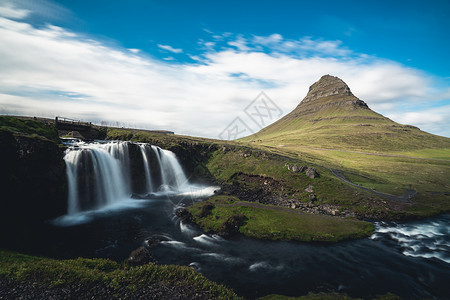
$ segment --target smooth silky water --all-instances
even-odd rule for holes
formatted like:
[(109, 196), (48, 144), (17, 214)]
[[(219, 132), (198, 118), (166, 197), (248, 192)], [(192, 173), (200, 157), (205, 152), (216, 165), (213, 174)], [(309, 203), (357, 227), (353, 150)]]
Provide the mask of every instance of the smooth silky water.
[[(254, 298), (273, 293), (296, 296), (311, 292), (343, 292), (355, 297), (369, 298), (390, 292), (407, 299), (434, 297), (448, 300), (450, 293), (450, 236), (449, 232), (450, 216), (444, 215), (427, 220), (404, 223), (375, 222), (376, 232), (369, 238), (330, 245), (289, 242), (261, 241), (240, 236), (230, 240), (204, 233), (194, 226), (181, 223), (175, 215), (176, 209), (204, 199), (213, 194), (217, 187), (197, 185), (190, 183), (173, 153), (154, 146), (139, 144), (141, 154), (147, 157), (141, 160), (149, 167), (150, 158), (158, 160), (160, 179), (155, 187), (156, 178), (152, 178), (152, 171), (142, 167), (142, 175), (145, 179), (146, 196), (132, 199), (132, 179), (126, 177), (130, 172), (127, 143), (85, 144), (69, 150), (66, 155), (69, 184), (69, 213), (53, 221), (48, 235), (40, 249), (48, 255), (68, 258), (81, 256), (110, 258), (119, 261), (126, 259), (131, 251), (142, 245), (152, 245), (148, 248), (159, 263), (191, 266), (212, 280), (227, 285), (246, 298)], [(82, 171), (82, 151), (90, 153), (92, 164), (107, 169), (110, 174), (103, 174), (100, 169)], [(101, 177), (98, 182), (92, 183), (88, 193), (84, 187), (74, 192), (85, 178), (80, 172), (86, 172)], [(93, 205), (83, 204), (81, 194), (98, 196), (92, 197)], [(97, 184), (107, 184), (106, 189), (98, 188)], [(119, 178), (123, 183), (114, 183)], [(112, 160), (101, 156), (110, 156)]]

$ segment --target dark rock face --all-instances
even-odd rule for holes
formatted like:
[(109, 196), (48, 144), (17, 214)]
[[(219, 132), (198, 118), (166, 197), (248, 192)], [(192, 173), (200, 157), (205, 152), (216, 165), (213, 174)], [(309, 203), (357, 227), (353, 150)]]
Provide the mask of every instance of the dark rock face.
[(40, 137), (16, 135), (10, 132), (0, 131), (0, 189), (2, 193), (0, 204), (0, 226), (11, 229), (6, 230), (1, 243), (13, 242), (24, 243), (28, 237), (32, 237), (32, 231), (43, 224), (47, 220), (53, 219), (67, 212), (67, 183), (65, 165), (63, 158), (65, 152), (54, 142)]
[(244, 201), (257, 202), (265, 204), (273, 204), (278, 205), (278, 194), (282, 189), (282, 184), (273, 178), (262, 176), (242, 173), (238, 173), (234, 175), (233, 181), (231, 185), (222, 185), (221, 188), (223, 193), (233, 195)]
[[(332, 107), (341, 110), (345, 110), (354, 111), (360, 109), (369, 109), (368, 105), (365, 102), (354, 96), (347, 84), (343, 81), (340, 78), (328, 75), (324, 75), (310, 87), (307, 95), (300, 103), (295, 110), (285, 117), (295, 117), (314, 116), (314, 114), (324, 109)], [(333, 119), (337, 117), (329, 117)], [(375, 117), (378, 119), (383, 117)]]
[(143, 159), (141, 151), (139, 145), (132, 143), (128, 143), (128, 148), (130, 160), (130, 174), (131, 188), (133, 192), (138, 193), (144, 193), (145, 185), (145, 181)]
[(353, 96), (353, 95), (346, 83), (337, 77), (328, 75), (323, 75), (320, 80), (316, 82), (311, 86), (310, 85), (309, 91), (307, 95), (302, 102), (305, 103), (319, 99), (325, 97), (335, 95), (348, 95)]
[(177, 217), (179, 217), (181, 222), (193, 223), (192, 222), (192, 218), (193, 220), (192, 214), (185, 208), (181, 208), (177, 210), (176, 211), (175, 213)]
[(152, 262), (155, 262), (155, 260), (151, 254), (150, 251), (145, 248), (145, 247), (142, 246), (136, 249), (137, 250), (132, 251), (128, 259), (127, 258), (127, 263), (134, 266), (141, 265)]

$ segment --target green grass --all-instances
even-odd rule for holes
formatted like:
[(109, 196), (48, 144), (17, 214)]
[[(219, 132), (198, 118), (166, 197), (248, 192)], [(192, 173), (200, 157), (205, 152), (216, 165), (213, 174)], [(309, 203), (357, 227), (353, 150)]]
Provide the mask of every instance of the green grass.
[[(221, 183), (230, 184), (237, 182), (244, 188), (251, 190), (259, 187), (242, 181), (239, 173), (264, 176), (276, 180), (283, 188), (272, 193), (306, 202), (308, 194), (302, 191), (310, 184), (314, 185), (316, 194), (322, 202), (340, 206), (358, 213), (371, 212), (382, 215), (387, 218), (397, 215), (423, 217), (450, 211), (450, 197), (443, 194), (449, 191), (450, 161), (434, 160), (450, 158), (450, 139), (431, 135), (416, 128), (398, 124), (370, 110), (344, 111), (329, 109), (315, 115), (302, 118), (289, 117), (276, 123), (261, 131), (257, 137), (250, 137), (237, 141), (222, 141), (173, 135), (166, 135), (137, 131), (118, 129), (108, 130), (109, 138), (128, 139), (145, 142), (157, 142), (161, 145), (169, 147), (183, 143), (195, 143), (215, 145), (219, 148), (225, 146), (232, 151), (213, 151), (205, 161), (199, 162), (199, 170)], [(376, 195), (350, 186), (336, 179), (327, 168), (340, 169), (349, 180), (363, 187), (395, 195), (403, 195), (409, 187), (418, 191), (413, 204), (393, 211), (382, 203), (387, 200)], [(283, 167), (286, 162), (316, 167), (322, 176), (318, 179), (311, 180), (303, 174), (294, 174)], [(380, 154), (408, 156), (413, 158), (371, 155), (348, 151), (374, 152)], [(261, 142), (251, 142), (254, 138), (262, 139)], [(326, 115), (337, 118), (327, 120)], [(320, 121), (310, 121), (318, 118), (325, 118)], [(278, 158), (273, 155), (280, 155), (285, 158)], [(372, 126), (359, 126), (367, 123)]]
[[(136, 129), (132, 129), (112, 128), (106, 128), (107, 132), (106, 138), (110, 140), (116, 140), (131, 141), (149, 143), (157, 143), (167, 148), (175, 146), (178, 146), (182, 143), (203, 143), (214, 144), (218, 143), (222, 144), (226, 144), (228, 143), (217, 140), (197, 137), (193, 137), (173, 134), (168, 134)], [(229, 144), (233, 144), (233, 142), (228, 142)]]
[[(254, 135), (239, 140), (249, 146), (266, 150), (326, 167), (340, 170), (354, 183), (366, 188), (373, 188), (378, 191), (402, 196), (409, 187), (419, 192), (413, 199), (414, 204), (403, 209), (406, 214), (425, 216), (450, 211), (450, 197), (442, 194), (450, 192), (450, 139), (425, 132), (413, 126), (399, 124), (365, 107), (354, 107), (345, 103), (357, 98), (347, 94), (329, 96), (302, 103), (293, 111), (278, 121), (270, 125)], [(356, 203), (362, 208), (363, 203)], [(403, 157), (393, 157), (395, 155)]]
[(42, 122), (29, 119), (23, 119), (15, 117), (9, 116), (0, 116), (0, 130), (4, 131), (8, 131), (14, 133), (14, 134), (27, 135), (31, 137), (42, 138), (54, 141), (59, 142), (59, 138), (54, 124), (47, 125)]
[(278, 121), (264, 128), (254, 135), (241, 139), (244, 142), (253, 142), (260, 139), (264, 145), (276, 146), (280, 145), (303, 146), (321, 148), (391, 153), (409, 151), (413, 152), (428, 149), (450, 149), (450, 139), (430, 134), (412, 126), (399, 124), (365, 107), (355, 107), (345, 103), (357, 99), (350, 95), (333, 95), (305, 103), (301, 103), (296, 109)]
[[(261, 300), (360, 300), (360, 298), (353, 298), (348, 296), (344, 294), (332, 293), (310, 293), (304, 296), (294, 297), (279, 295), (268, 295), (258, 299)], [(398, 296), (389, 292), (388, 294), (382, 295), (372, 299), (373, 300), (400, 300), (402, 299)]]
[(352, 298), (344, 294), (330, 293), (308, 293), (310, 294), (304, 296), (294, 297), (279, 295), (273, 294), (275, 295), (269, 295), (259, 298), (259, 300), (360, 300), (360, 298)]
[(75, 284), (105, 284), (116, 289), (126, 287), (132, 297), (132, 291), (155, 283), (159, 283), (170, 286), (182, 285), (190, 287), (194, 291), (209, 291), (214, 298), (223, 299), (240, 299), (235, 293), (224, 286), (214, 283), (189, 267), (184, 266), (147, 264), (141, 266), (133, 267), (106, 259), (91, 259), (81, 258), (65, 260), (59, 260), (20, 254), (0, 249), (0, 275), (18, 281), (24, 281), (36, 283), (50, 288), (55, 287), (65, 287)]
[[(339, 180), (326, 168), (320, 166), (321, 161), (312, 159), (311, 157), (293, 155), (298, 157), (297, 159), (283, 158), (271, 155), (270, 153), (258, 151), (218, 151), (214, 152), (206, 164), (206, 167), (216, 180), (225, 184), (238, 184), (242, 189), (246, 189), (250, 191), (255, 191), (259, 188), (267, 188), (262, 184), (253, 187), (248, 181), (243, 181), (242, 176), (236, 175), (241, 173), (262, 176), (276, 181), (280, 185), (274, 187), (272, 194), (289, 199), (294, 199), (305, 202), (309, 201), (308, 194), (303, 191), (309, 185), (313, 185), (315, 193), (321, 204), (329, 204), (338, 205), (346, 209), (359, 213), (383, 214), (386, 218), (396, 214), (399, 212), (389, 210), (382, 202), (386, 199), (369, 192), (355, 188)], [(297, 164), (298, 165), (315, 167), (321, 175), (320, 178), (311, 179), (303, 173), (294, 173), (290, 171), (285, 167), (285, 163)], [(286, 152), (286, 156), (291, 155)], [(277, 153), (284, 153), (279, 151)]]
[[(242, 201), (234, 197), (226, 196), (214, 196), (207, 201), (195, 204), (188, 209), (193, 216), (195, 222), (204, 230), (208, 232), (219, 232), (224, 223), (232, 216), (241, 215), (245, 216), (245, 223), (239, 227), (239, 232), (244, 235), (260, 239), (279, 240), (294, 240), (308, 242), (314, 241), (321, 242), (336, 242), (348, 239), (363, 238), (371, 235), (373, 231), (373, 226), (371, 223), (352, 219), (337, 218), (329, 216), (305, 214), (293, 209), (285, 208)], [(206, 204), (213, 207), (209, 214), (202, 213)]]

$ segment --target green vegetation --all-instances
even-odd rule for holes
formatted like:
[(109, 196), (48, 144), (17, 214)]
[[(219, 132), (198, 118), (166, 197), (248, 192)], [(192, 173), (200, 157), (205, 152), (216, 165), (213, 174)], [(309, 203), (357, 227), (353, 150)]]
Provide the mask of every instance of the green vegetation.
[[(404, 213), (397, 209), (391, 209), (385, 199), (370, 192), (355, 188), (336, 178), (328, 169), (313, 163), (312, 159), (301, 156), (302, 160), (277, 156), (270, 152), (266, 151), (250, 150), (224, 151), (218, 150), (212, 154), (205, 166), (216, 181), (226, 185), (239, 186), (241, 190), (246, 190), (256, 193), (262, 189), (268, 194), (275, 196), (307, 202), (309, 201), (309, 194), (303, 190), (310, 185), (314, 186), (314, 192), (319, 200), (319, 204), (337, 205), (343, 209), (349, 210), (359, 214), (383, 215), (385, 217), (391, 217)], [(319, 178), (310, 179), (303, 173), (294, 173), (285, 167), (285, 163), (315, 167), (320, 174)], [(261, 176), (260, 180), (249, 181), (245, 174)], [(274, 152), (278, 154), (283, 152)]]
[[(450, 185), (448, 179), (450, 175), (450, 139), (430, 134), (413, 126), (399, 124), (371, 110), (365, 103), (354, 96), (344, 82), (336, 77), (325, 76), (312, 85), (306, 98), (289, 114), (254, 135), (238, 140), (250, 147), (264, 150), (340, 171), (352, 182), (366, 188), (395, 195), (403, 195), (408, 188), (418, 191), (411, 204), (396, 209), (404, 212), (405, 216), (427, 216), (450, 211)], [(363, 209), (368, 203), (356, 199), (355, 205)]]
[[(364, 187), (378, 191), (395, 195), (402, 195), (408, 189), (415, 189), (418, 193), (413, 199), (413, 205), (404, 208), (405, 214), (415, 215), (423, 217), (450, 211), (450, 198), (448, 194), (450, 190), (450, 185), (448, 179), (450, 175), (450, 160), (446, 161), (440, 160), (411, 158), (374, 155), (341, 151), (309, 149), (301, 147), (284, 147), (278, 151), (289, 151), (293, 157), (301, 157), (307, 161), (312, 161), (316, 163), (329, 168), (341, 170), (346, 177), (352, 182)], [(439, 153), (448, 152), (450, 157), (450, 149), (440, 149)]]
[[(344, 294), (332, 293), (309, 293), (308, 295), (297, 297), (292, 297), (280, 295), (268, 295), (258, 299), (261, 300), (360, 300), (360, 298), (353, 298), (348, 296)], [(373, 300), (401, 300), (400, 297), (391, 293), (383, 295), (372, 299)]]
[(330, 293), (308, 293), (310, 294), (304, 296), (294, 297), (279, 295), (268, 295), (258, 299), (261, 300), (360, 300), (360, 298), (352, 298), (344, 294)]
[(230, 222), (230, 220), (242, 220), (241, 224), (236, 224), (240, 233), (254, 238), (276, 240), (293, 240), (309, 242), (311, 241), (328, 242), (337, 242), (342, 240), (366, 237), (371, 235), (373, 231), (373, 226), (371, 223), (352, 219), (336, 218), (329, 216), (305, 214), (293, 209), (242, 201), (235, 197), (227, 196), (214, 196), (207, 201), (195, 204), (188, 208), (193, 217), (194, 222), (198, 224), (202, 229), (208, 232), (220, 232), (224, 230)]
[(184, 266), (147, 264), (140, 266), (133, 267), (106, 259), (91, 259), (81, 258), (66, 260), (61, 260), (25, 255), (4, 250), (0, 250), (0, 275), (16, 281), (25, 281), (39, 284), (49, 288), (58, 287), (68, 287), (73, 284), (105, 284), (115, 289), (124, 288), (128, 289), (132, 298), (132, 292), (142, 287), (157, 283), (169, 286), (183, 285), (188, 286), (193, 293), (197, 291), (208, 291), (213, 298), (226, 299), (240, 299), (235, 293), (224, 286), (210, 281), (199, 273), (188, 267)]
[[(227, 142), (217, 140), (202, 138), (162, 133), (136, 129), (108, 128), (107, 129), (106, 138), (110, 140), (118, 140), (139, 142), (148, 143), (156, 143), (168, 148), (181, 145), (179, 143), (207, 143), (209, 144), (220, 143), (222, 144)], [(228, 142), (231, 144), (232, 142)]]
[(21, 118), (9, 116), (0, 116), (0, 131), (4, 131), (11, 132), (18, 135), (26, 135), (32, 137), (48, 139), (49, 140), (59, 142), (58, 135), (54, 123), (48, 125), (43, 122), (37, 121), (30, 118)]
[[(262, 189), (266, 191), (265, 196), (278, 196), (287, 199), (294, 199), (305, 203), (309, 201), (308, 194), (303, 190), (310, 184), (314, 186), (314, 192), (321, 204), (338, 205), (341, 209), (355, 212), (359, 216), (363, 215), (380, 218), (424, 217), (450, 211), (450, 197), (446, 194), (450, 189), (447, 179), (450, 173), (450, 161), (427, 159), (421, 158), (450, 158), (450, 149), (426, 149), (403, 152), (378, 153), (374, 155), (352, 151), (346, 147), (342, 150), (333, 150), (306, 146), (302, 144), (283, 145), (263, 139), (259, 142), (231, 141), (223, 141), (151, 132), (139, 130), (108, 128), (108, 139), (128, 140), (154, 143), (166, 148), (172, 149), (181, 145), (196, 145), (213, 146), (205, 156), (195, 161), (196, 168), (192, 171), (199, 176), (207, 176), (225, 186), (237, 186), (242, 190), (251, 193)], [(418, 192), (411, 204), (398, 204), (370, 192), (355, 188), (339, 180), (330, 172), (329, 168), (339, 170), (352, 182), (366, 188), (394, 195), (403, 195), (410, 187)], [(316, 167), (321, 178), (310, 179), (303, 173), (293, 173), (285, 167), (285, 163)], [(264, 180), (249, 181), (245, 176), (261, 176)], [(400, 155), (409, 157), (399, 157), (391, 155)], [(386, 118), (383, 122), (392, 122)], [(263, 181), (269, 181), (266, 186)]]

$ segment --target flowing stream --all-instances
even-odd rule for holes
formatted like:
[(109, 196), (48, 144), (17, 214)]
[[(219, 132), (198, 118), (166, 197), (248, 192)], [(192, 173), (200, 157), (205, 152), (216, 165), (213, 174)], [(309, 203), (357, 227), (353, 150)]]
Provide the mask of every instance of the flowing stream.
[[(194, 226), (181, 223), (174, 213), (176, 209), (201, 200), (213, 194), (217, 187), (192, 184), (186, 177), (176, 157), (172, 152), (149, 144), (109, 143), (81, 144), (68, 150), (65, 157), (69, 182), (69, 213), (56, 220), (42, 251), (50, 255), (62, 257), (103, 257), (121, 261), (127, 258), (131, 251), (142, 245), (147, 246), (159, 263), (168, 264), (189, 265), (212, 280), (227, 285), (246, 298), (252, 299), (273, 293), (294, 296), (304, 295), (310, 292), (344, 292), (353, 297), (370, 298), (390, 292), (407, 299), (433, 298), (449, 299), (450, 257), (450, 215), (444, 215), (426, 220), (403, 223), (375, 222), (376, 232), (369, 238), (330, 245), (289, 242), (261, 241), (240, 236), (230, 240), (204, 233)], [(142, 180), (136, 185), (137, 178)]]

